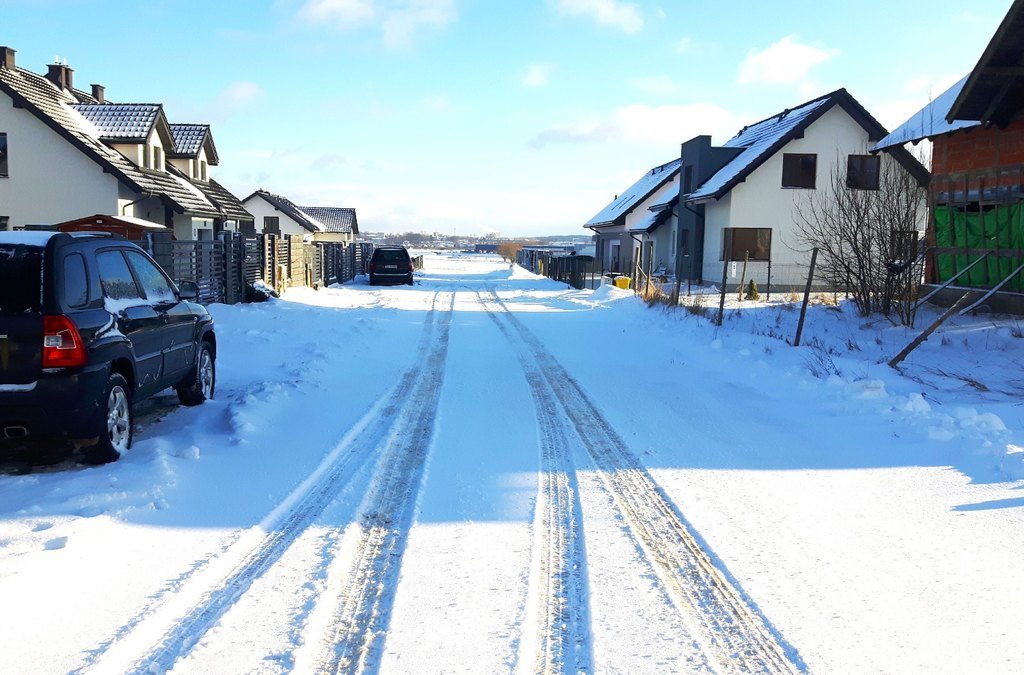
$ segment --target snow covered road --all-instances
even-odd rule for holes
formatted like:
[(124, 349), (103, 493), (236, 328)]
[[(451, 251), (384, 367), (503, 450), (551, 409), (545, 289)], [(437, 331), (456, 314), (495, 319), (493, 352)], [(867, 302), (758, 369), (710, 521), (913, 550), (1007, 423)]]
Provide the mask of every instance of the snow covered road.
[[(0, 651), (4, 672), (767, 672), (1024, 672), (1024, 653), (1014, 635), (1024, 616), (1021, 483), (970, 460), (973, 445), (1021, 442), (1017, 418), (938, 442), (925, 426), (916, 433), (899, 406), (913, 399), (913, 382), (874, 373), (824, 382), (810, 374), (799, 355), (778, 353), (765, 337), (718, 331), (668, 316), (610, 289), (576, 292), (484, 256), (431, 256), (416, 287), (297, 289), (264, 306), (213, 306), (220, 341), (218, 398), (197, 409), (154, 410), (125, 458), (100, 469), (64, 464), (24, 476), (0, 476)], [(999, 502), (1008, 508), (957, 508)]]

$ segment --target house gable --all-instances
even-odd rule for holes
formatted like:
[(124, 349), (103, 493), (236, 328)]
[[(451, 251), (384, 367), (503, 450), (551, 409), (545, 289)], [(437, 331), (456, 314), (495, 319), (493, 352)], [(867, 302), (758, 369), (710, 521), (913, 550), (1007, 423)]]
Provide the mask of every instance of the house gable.
[(976, 121), (1005, 128), (1024, 106), (1024, 29), (1024, 0), (1015, 0), (975, 67), (970, 74), (949, 110), (946, 119), (950, 122), (961, 120)]

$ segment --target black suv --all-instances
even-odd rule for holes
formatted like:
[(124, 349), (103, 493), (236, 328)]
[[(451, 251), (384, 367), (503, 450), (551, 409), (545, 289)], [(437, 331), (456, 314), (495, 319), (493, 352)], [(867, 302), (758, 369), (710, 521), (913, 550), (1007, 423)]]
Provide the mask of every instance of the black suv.
[(183, 405), (197, 405), (214, 396), (216, 344), (212, 318), (203, 306), (192, 302), (199, 294), (195, 283), (184, 282), (180, 291), (163, 271), (140, 247), (113, 235), (0, 231), (0, 444), (11, 446), (36, 439), (64, 439), (80, 450), (87, 464), (115, 461), (132, 444), (132, 402), (174, 386)]
[(410, 255), (406, 248), (401, 246), (382, 246), (374, 249), (369, 264), (369, 285), (375, 285), (388, 283), (414, 285), (413, 264)]

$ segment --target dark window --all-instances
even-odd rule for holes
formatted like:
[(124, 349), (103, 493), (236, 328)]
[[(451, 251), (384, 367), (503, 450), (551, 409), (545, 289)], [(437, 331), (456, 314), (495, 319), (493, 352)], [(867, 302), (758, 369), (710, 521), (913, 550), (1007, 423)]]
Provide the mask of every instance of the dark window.
[(9, 226), (9, 216), (0, 216), (0, 231), (4, 231), (8, 230)]
[(143, 168), (150, 168), (150, 150), (148, 145), (143, 144), (141, 147), (141, 152), (143, 163)]
[(0, 177), (7, 177), (9, 174), (8, 149), (7, 133), (0, 133)]
[(8, 244), (0, 244), (0, 288), (4, 289), (0, 296), (0, 314), (21, 314), (27, 311), (39, 312), (41, 308), (41, 272), (43, 247)]
[(275, 217), (265, 216), (263, 219), (263, 232), (266, 234), (280, 234), (279, 217)]
[(158, 267), (142, 254), (136, 251), (128, 250), (126, 254), (146, 295), (147, 300), (156, 303), (176, 302), (177, 298), (172, 287)]
[(682, 194), (690, 194), (692, 191), (692, 166), (686, 166), (684, 170), (683, 187)]
[(85, 260), (81, 254), (70, 254), (64, 258), (64, 301), (70, 307), (76, 308), (84, 306), (88, 301), (88, 283)]
[(162, 157), (162, 152), (161, 148), (154, 146), (153, 149), (153, 168), (157, 170), (163, 170)]
[(373, 254), (372, 261), (376, 263), (387, 263), (391, 264), (398, 263), (403, 263), (408, 264), (410, 257), (408, 253), (404, 250), (392, 249), (376, 249)]
[(748, 252), (750, 260), (763, 261), (770, 260), (771, 248), (771, 228), (725, 228), (724, 233), (723, 252), (727, 261), (735, 261), (744, 260)]
[(848, 160), (847, 186), (852, 189), (879, 190), (880, 157), (871, 155), (849, 155)]
[(113, 300), (133, 300), (142, 298), (123, 255), (119, 250), (101, 252), (97, 256), (98, 270), (105, 298)]
[(803, 154), (785, 153), (783, 157), (783, 165), (782, 188), (797, 188), (814, 189), (816, 185), (816, 154)]
[(207, 164), (204, 160), (200, 164), (200, 174), (201, 172), (200, 179), (203, 181), (207, 181), (208, 177), (207, 176)]

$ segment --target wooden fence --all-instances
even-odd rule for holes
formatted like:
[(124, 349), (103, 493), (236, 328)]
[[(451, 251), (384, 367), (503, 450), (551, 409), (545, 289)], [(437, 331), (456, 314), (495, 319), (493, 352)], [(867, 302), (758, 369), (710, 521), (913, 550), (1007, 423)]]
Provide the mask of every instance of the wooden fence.
[(231, 304), (246, 301), (248, 287), (259, 280), (279, 292), (291, 287), (302, 286), (318, 287), (345, 283), (366, 272), (366, 266), (373, 251), (373, 243), (317, 243), (304, 241), (302, 236), (260, 235), (256, 237), (245, 237), (237, 233), (223, 233), (217, 240), (179, 241), (163, 235), (150, 235), (140, 243), (176, 282), (193, 281), (199, 288), (199, 302), (206, 303), (217, 302)]

